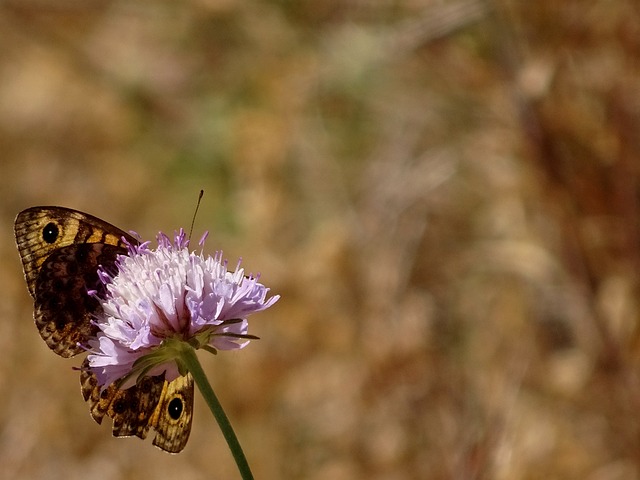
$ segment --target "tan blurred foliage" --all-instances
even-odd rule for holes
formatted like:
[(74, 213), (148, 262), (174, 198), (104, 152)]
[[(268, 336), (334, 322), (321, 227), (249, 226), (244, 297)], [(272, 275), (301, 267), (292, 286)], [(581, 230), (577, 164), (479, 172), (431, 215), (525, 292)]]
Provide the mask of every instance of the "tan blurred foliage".
[(189, 224), (199, 188), (206, 190), (195, 231), (211, 230), (208, 249), (223, 249), (232, 263), (238, 257), (283, 299), (272, 310), (255, 316), (250, 329), (262, 339), (240, 352), (201, 356), (259, 479), (556, 479), (620, 480), (640, 477), (639, 274), (640, 214), (640, 7), (637, 1), (397, 0), (188, 0), (182, 1), (54, 0), (7, 0), (0, 5), (0, 164), (2, 285), (0, 307), (0, 477), (46, 479), (239, 478), (217, 427), (198, 396), (192, 437), (183, 454), (171, 457), (136, 439), (112, 439), (108, 427), (94, 425), (80, 396), (75, 362), (55, 357), (38, 337), (13, 240), (12, 222), (17, 211), (36, 204), (58, 204), (83, 210), (147, 237)]

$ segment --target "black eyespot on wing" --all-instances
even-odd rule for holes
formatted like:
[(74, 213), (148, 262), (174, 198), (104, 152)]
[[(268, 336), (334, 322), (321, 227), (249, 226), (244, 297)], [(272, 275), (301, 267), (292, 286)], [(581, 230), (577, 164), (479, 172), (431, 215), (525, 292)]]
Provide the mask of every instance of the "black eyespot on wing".
[(59, 233), (59, 229), (58, 225), (53, 222), (49, 222), (42, 230), (42, 239), (46, 242), (50, 244), (54, 243), (58, 239)]
[(183, 408), (183, 403), (181, 398), (173, 398), (169, 403), (167, 407), (167, 411), (170, 417), (174, 420), (178, 420), (182, 414)]

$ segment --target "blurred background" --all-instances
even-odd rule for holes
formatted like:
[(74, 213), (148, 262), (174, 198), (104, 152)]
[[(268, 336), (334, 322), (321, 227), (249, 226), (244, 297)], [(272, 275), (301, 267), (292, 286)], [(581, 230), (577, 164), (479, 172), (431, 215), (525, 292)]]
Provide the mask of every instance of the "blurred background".
[(239, 256), (248, 272), (261, 272), (263, 282), (283, 297), (275, 307), (252, 318), (250, 331), (262, 338), (241, 351), (199, 355), (246, 451), (257, 479), (559, 479), (616, 480), (640, 478), (640, 350), (638, 293), (640, 288), (640, 4), (636, 1), (316, 0), (4, 0), (0, 5), (0, 276), (0, 477), (45, 479), (240, 478), (222, 436), (198, 394), (191, 440), (181, 455), (170, 456), (137, 439), (112, 439), (109, 425), (96, 426), (81, 398), (75, 360), (58, 359), (38, 337), (11, 228), (17, 212), (32, 205), (62, 205), (89, 212), (146, 238), (190, 224), (200, 188), (206, 190), (194, 232), (209, 230), (208, 251), (222, 250), (233, 265)]

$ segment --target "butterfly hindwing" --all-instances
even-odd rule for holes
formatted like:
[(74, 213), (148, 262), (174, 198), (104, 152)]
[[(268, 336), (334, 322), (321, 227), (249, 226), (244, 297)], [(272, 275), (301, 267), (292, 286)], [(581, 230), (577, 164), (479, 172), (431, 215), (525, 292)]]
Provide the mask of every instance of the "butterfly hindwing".
[(105, 415), (113, 419), (113, 436), (136, 436), (145, 439), (151, 426), (157, 431), (153, 444), (165, 451), (172, 453), (179, 453), (187, 443), (191, 429), (193, 405), (193, 380), (190, 374), (177, 378), (171, 382), (166, 382), (163, 375), (144, 378), (135, 385), (125, 390), (118, 389), (114, 383), (103, 390), (98, 384), (96, 377), (88, 368), (86, 359), (81, 372), (81, 382), (83, 397), (89, 402), (91, 415), (97, 423), (101, 423)]
[(56, 353), (64, 357), (70, 357), (85, 351), (89, 338), (94, 337), (98, 329), (92, 321), (100, 313), (102, 308), (99, 301), (87, 292), (94, 290), (101, 294), (105, 287), (99, 280), (97, 272), (99, 265), (108, 266), (114, 264), (118, 254), (127, 254), (123, 248), (102, 243), (93, 244), (73, 244), (55, 250), (45, 259), (35, 280), (34, 299), (34, 319), (41, 336), (49, 347)]

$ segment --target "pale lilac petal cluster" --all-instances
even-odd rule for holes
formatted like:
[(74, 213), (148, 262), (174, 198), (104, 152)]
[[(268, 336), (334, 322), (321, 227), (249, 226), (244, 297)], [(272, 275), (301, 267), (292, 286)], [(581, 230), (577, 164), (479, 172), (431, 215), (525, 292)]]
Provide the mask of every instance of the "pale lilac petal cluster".
[[(217, 350), (241, 349), (249, 342), (241, 336), (248, 334), (247, 316), (270, 307), (278, 300), (279, 296), (267, 298), (268, 288), (258, 282), (258, 277), (245, 277), (239, 261), (235, 272), (229, 271), (220, 251), (212, 257), (189, 251), (185, 233), (181, 230), (172, 241), (165, 234), (158, 234), (158, 249), (150, 250), (148, 242), (129, 246), (129, 255), (118, 257), (116, 273), (101, 269), (99, 275), (107, 290), (101, 301), (104, 312), (96, 321), (100, 333), (89, 345), (88, 361), (100, 385), (108, 385), (130, 373), (135, 361), (159, 348), (165, 338), (179, 338), (186, 341), (203, 332), (208, 332), (208, 346)], [(165, 372), (165, 378), (170, 381), (179, 375), (174, 361), (153, 367), (147, 374), (155, 375)]]

